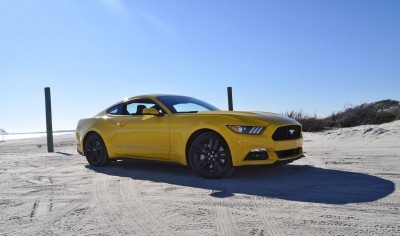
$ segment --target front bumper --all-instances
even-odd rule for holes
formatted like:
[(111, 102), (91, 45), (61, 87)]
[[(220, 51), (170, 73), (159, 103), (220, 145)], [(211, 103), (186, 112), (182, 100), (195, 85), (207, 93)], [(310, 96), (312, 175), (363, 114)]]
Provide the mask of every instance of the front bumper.
[[(235, 147), (231, 148), (231, 151), (233, 166), (254, 165), (258, 165), (273, 164), (280, 161), (285, 161), (298, 158), (303, 155), (302, 143), (302, 139), (298, 139), (300, 140), (285, 141), (285, 144), (268, 145), (258, 144), (249, 144), (249, 142), (243, 142)], [(264, 160), (250, 160), (246, 159), (250, 152), (254, 150), (260, 149), (262, 148), (267, 150), (267, 158)]]
[[(297, 139), (289, 140), (274, 141), (272, 137), (274, 132), (278, 127), (268, 127), (264, 133), (260, 135), (238, 135), (240, 134), (230, 135), (227, 141), (231, 151), (233, 166), (256, 165), (262, 165), (273, 164), (277, 162), (281, 162), (301, 158), (303, 155), (303, 139), (301, 135)], [(258, 160), (257, 158), (248, 158), (250, 153), (259, 150), (267, 151), (267, 158), (262, 158), (262, 160)]]

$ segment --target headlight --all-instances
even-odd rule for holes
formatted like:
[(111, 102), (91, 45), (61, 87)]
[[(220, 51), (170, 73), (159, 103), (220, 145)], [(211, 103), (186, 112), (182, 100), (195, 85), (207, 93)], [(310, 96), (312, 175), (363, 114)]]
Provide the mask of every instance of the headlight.
[(265, 127), (261, 126), (243, 126), (231, 125), (227, 125), (228, 128), (234, 132), (240, 134), (249, 134), (258, 135), (262, 133), (265, 129)]

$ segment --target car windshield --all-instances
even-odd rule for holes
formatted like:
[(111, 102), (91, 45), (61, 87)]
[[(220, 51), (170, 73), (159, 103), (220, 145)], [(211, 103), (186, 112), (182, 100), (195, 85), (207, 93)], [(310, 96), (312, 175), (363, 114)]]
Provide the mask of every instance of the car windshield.
[(157, 96), (158, 100), (162, 102), (172, 113), (196, 113), (200, 111), (211, 111), (220, 110), (214, 106), (203, 101), (199, 100), (195, 98), (183, 96)]

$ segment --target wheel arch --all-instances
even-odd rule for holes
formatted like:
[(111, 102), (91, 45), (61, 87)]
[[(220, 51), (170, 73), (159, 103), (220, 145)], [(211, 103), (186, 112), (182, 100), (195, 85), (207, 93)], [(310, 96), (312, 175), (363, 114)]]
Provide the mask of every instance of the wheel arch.
[(213, 132), (220, 136), (227, 144), (229, 148), (229, 145), (226, 140), (220, 133), (215, 130), (208, 128), (205, 128), (197, 130), (191, 134), (187, 142), (186, 143), (185, 151), (185, 155), (187, 166), (191, 167), (190, 166), (189, 157), (189, 153), (190, 147), (194, 140), (200, 135), (204, 133), (211, 132)]
[(83, 140), (82, 145), (83, 155), (85, 155), (85, 143), (88, 137), (92, 134), (96, 134), (102, 139), (103, 139), (103, 143), (104, 141), (103, 137), (97, 132), (92, 130), (92, 131), (87, 132), (84, 137)]

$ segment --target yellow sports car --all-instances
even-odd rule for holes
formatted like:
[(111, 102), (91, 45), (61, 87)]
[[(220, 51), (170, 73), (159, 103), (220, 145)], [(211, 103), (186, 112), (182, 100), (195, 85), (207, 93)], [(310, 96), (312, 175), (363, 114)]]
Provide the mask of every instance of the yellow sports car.
[(120, 158), (135, 158), (171, 162), (190, 166), (195, 173), (205, 178), (219, 178), (229, 175), (235, 166), (272, 164), (279, 165), (286, 164), (303, 157), (302, 141), (302, 127), (298, 122), (290, 118), (271, 113), (254, 112), (223, 111), (205, 102), (191, 97), (171, 95), (144, 95), (130, 98), (117, 103), (101, 112), (92, 118), (81, 119), (77, 125), (76, 134), (77, 149), (80, 154), (84, 155), (91, 166), (105, 166), (111, 161)]

